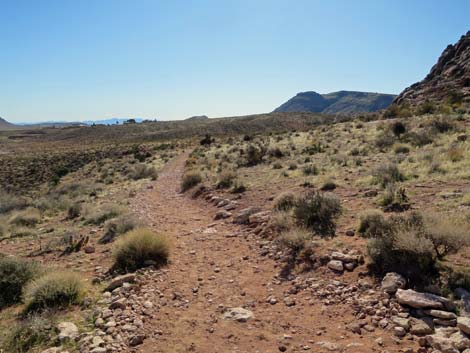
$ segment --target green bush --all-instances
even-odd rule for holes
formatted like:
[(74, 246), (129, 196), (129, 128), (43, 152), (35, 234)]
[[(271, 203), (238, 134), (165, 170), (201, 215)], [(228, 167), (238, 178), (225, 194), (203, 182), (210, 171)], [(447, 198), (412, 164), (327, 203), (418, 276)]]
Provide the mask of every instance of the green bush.
[(20, 302), (23, 288), (25, 284), (39, 274), (39, 267), (37, 263), (10, 257), (0, 257), (0, 309), (7, 306)]
[(50, 308), (61, 308), (80, 303), (86, 292), (84, 283), (80, 275), (70, 272), (64, 272), (56, 271), (44, 275), (35, 280), (31, 281), (26, 287), (24, 291), (25, 309), (25, 313), (39, 311)]
[(13, 353), (26, 353), (31, 352), (34, 348), (46, 345), (51, 341), (51, 337), (53, 334), (53, 327), (51, 323), (51, 319), (47, 317), (35, 314), (32, 314), (21, 320), (16, 322), (9, 332), (6, 338), (5, 345), (6, 352)]
[(149, 229), (143, 228), (139, 228), (131, 231), (124, 235), (116, 244), (114, 250), (114, 268), (115, 270), (124, 272), (133, 271), (151, 264), (158, 266), (166, 264), (168, 260), (170, 249), (169, 240), (165, 237), (156, 233)]
[(286, 211), (291, 209), (294, 207), (296, 200), (296, 196), (291, 192), (284, 192), (277, 196), (275, 200), (274, 201), (274, 209), (280, 211)]
[(183, 175), (181, 184), (181, 188), (182, 192), (184, 192), (190, 189), (202, 182), (202, 177), (199, 172), (193, 171), (188, 171)]
[(266, 153), (266, 148), (262, 146), (256, 146), (252, 144), (250, 144), (246, 149), (245, 153), (246, 155), (246, 165), (249, 166), (253, 166), (258, 164), (262, 162), (263, 158)]
[(386, 220), (382, 212), (375, 210), (369, 210), (360, 214), (359, 220), (359, 224), (357, 230), (359, 235), (365, 238), (375, 238), (389, 234), (393, 231), (393, 225), (391, 221)]
[(339, 200), (334, 196), (317, 192), (312, 192), (297, 200), (294, 210), (294, 215), (298, 224), (312, 230), (321, 236), (334, 236), (336, 229), (336, 220), (341, 213), (341, 206)]
[(448, 284), (451, 289), (454, 290), (457, 288), (463, 288), (467, 290), (468, 291), (470, 291), (470, 268), (465, 268), (467, 269), (455, 270), (451, 272), (448, 280)]

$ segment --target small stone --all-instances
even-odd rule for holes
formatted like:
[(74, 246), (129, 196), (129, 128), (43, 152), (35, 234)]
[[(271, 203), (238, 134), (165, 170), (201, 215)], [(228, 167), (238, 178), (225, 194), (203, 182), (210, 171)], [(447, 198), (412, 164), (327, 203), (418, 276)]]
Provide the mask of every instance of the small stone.
[(395, 336), (400, 337), (402, 337), (406, 335), (406, 331), (403, 327), (399, 326), (397, 326), (393, 328), (393, 332)]
[(240, 307), (236, 307), (234, 308), (230, 308), (226, 310), (223, 316), (224, 320), (231, 320), (241, 322), (245, 322), (252, 318), (254, 314), (250, 311), (246, 309)]
[(343, 262), (338, 260), (330, 260), (327, 265), (331, 270), (339, 272), (343, 272), (344, 271)]
[(393, 272), (388, 272), (384, 277), (381, 284), (381, 287), (383, 291), (389, 294), (395, 294), (398, 289), (402, 289), (404, 288), (406, 284), (406, 280), (404, 277), (397, 273)]
[(63, 342), (73, 340), (79, 335), (79, 331), (77, 327), (74, 323), (68, 322), (62, 322), (57, 325), (57, 329), (59, 330), (58, 338), (60, 342)]
[(285, 305), (289, 307), (294, 306), (296, 304), (294, 299), (290, 297), (285, 297), (283, 301), (284, 301)]

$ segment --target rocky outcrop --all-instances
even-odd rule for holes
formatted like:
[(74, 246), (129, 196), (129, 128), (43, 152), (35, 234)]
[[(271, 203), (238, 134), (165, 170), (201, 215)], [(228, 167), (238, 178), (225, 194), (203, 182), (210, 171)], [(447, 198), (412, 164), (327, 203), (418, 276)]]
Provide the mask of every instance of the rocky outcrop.
[(427, 101), (438, 103), (463, 101), (470, 102), (470, 30), (454, 45), (449, 45), (443, 52), (437, 62), (432, 68), (428, 75), (423, 80), (412, 85), (404, 90), (393, 102), (399, 105), (406, 104), (415, 107), (420, 105)]

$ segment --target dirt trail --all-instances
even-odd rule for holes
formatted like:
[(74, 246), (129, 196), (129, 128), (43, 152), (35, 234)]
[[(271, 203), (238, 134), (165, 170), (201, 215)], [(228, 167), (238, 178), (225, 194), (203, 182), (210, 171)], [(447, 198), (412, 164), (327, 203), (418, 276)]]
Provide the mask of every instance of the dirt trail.
[[(179, 193), (179, 185), (188, 153), (184, 153), (168, 163), (151, 189), (146, 189), (133, 202), (132, 208), (156, 230), (167, 234), (174, 240), (171, 262), (166, 268), (149, 274), (143, 288), (144, 293), (157, 294), (151, 319), (145, 322), (145, 331), (148, 337), (141, 346), (137, 347), (137, 352), (277, 352), (286, 348), (287, 352), (303, 351), (312, 352), (331, 351), (319, 346), (318, 342), (328, 342), (341, 345), (341, 349), (333, 351), (358, 352), (382, 351), (374, 341), (378, 337), (382, 337), (389, 352), (398, 351), (399, 346), (392, 342), (388, 333), (378, 330), (365, 336), (352, 334), (345, 326), (355, 318), (345, 304), (326, 306), (314, 300), (311, 291), (307, 290), (294, 294), (287, 294), (293, 283), (277, 281), (278, 263), (259, 254), (260, 239), (227, 220), (214, 221), (213, 217), (217, 209), (201, 200), (195, 200)], [(245, 307), (253, 312), (255, 317), (243, 323), (222, 319), (223, 309), (231, 307)], [(295, 300), (295, 305), (289, 307), (283, 302), (286, 295)], [(277, 303), (273, 305), (265, 301), (270, 296), (277, 298)], [(320, 275), (312, 272), (311, 277)]]

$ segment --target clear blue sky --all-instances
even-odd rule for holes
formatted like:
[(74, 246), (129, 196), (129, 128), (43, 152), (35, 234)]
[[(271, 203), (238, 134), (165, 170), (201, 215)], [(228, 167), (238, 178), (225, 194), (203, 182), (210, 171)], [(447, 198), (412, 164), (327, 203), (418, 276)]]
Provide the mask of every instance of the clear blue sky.
[(0, 0), (0, 116), (13, 122), (56, 120), (81, 120), (117, 117), (142, 117), (169, 120), (204, 114), (211, 117), (240, 115), (271, 111), (299, 91), (313, 90), (323, 93), (344, 89), (391, 93), (398, 93), (407, 86), (424, 77), (447, 44), (456, 42), (470, 27), (470, 1), (398, 0), (389, 1), (379, 0), (283, 0), (167, 0)]

